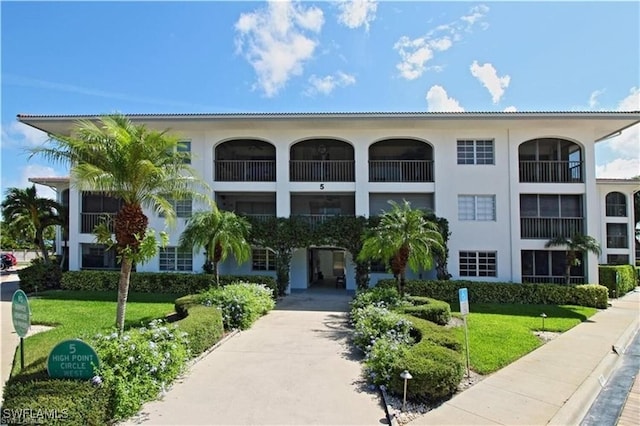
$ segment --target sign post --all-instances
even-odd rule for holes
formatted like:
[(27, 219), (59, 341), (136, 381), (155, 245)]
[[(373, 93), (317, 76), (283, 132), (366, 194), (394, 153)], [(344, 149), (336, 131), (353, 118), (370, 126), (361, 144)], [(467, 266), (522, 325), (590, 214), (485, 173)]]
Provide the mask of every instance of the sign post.
[(470, 364), (469, 343), (467, 321), (467, 316), (469, 312), (468, 293), (467, 287), (459, 289), (459, 294), (460, 312), (463, 317), (465, 338), (466, 356), (466, 360), (467, 378), (471, 377), (470, 376)]
[(27, 334), (31, 325), (31, 315), (27, 296), (26, 295), (23, 290), (18, 289), (14, 293), (12, 299), (12, 322), (16, 333), (20, 338), (20, 352), (21, 370), (24, 370), (24, 338)]
[(52, 378), (64, 378), (87, 379), (94, 377), (95, 371), (99, 366), (99, 359), (97, 354), (93, 348), (88, 344), (78, 339), (73, 339), (60, 342), (52, 349), (48, 357), (47, 366), (48, 375)]

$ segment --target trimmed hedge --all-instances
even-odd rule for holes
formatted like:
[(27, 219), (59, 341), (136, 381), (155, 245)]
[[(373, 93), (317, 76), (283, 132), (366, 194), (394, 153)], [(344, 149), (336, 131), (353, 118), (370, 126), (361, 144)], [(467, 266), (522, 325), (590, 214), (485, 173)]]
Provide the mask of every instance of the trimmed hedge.
[[(135, 272), (131, 274), (129, 291), (133, 292), (152, 293), (194, 294), (215, 287), (215, 276), (208, 274), (197, 274), (161, 272)], [(120, 276), (120, 271), (69, 271), (62, 274), (61, 288), (65, 290), (85, 290), (108, 291), (117, 290), (118, 281)], [(277, 292), (277, 286), (275, 279), (271, 276), (259, 275), (222, 275), (219, 277), (221, 286), (223, 286), (240, 281), (262, 284)]]
[(19, 376), (9, 380), (4, 389), (4, 400), (0, 420), (0, 424), (20, 424), (75, 425), (81, 426), (90, 425), (103, 425), (110, 424), (109, 407), (109, 398), (105, 388), (93, 386), (89, 381), (68, 380), (44, 378), (40, 380), (25, 380)]
[(36, 291), (42, 291), (56, 289), (60, 289), (62, 272), (58, 264), (54, 263), (35, 263), (30, 266), (18, 270), (18, 275), (20, 280), (19, 287), (26, 293), (32, 293)]
[(622, 296), (631, 291), (636, 287), (638, 278), (636, 268), (631, 265), (599, 265), (599, 282), (603, 285), (607, 287), (609, 296), (614, 298)]
[[(499, 303), (532, 304), (577, 305), (605, 309), (608, 305), (608, 291), (606, 287), (594, 284), (574, 285), (500, 283), (488, 282), (428, 280), (407, 280), (405, 287), (406, 293), (415, 296), (423, 296), (445, 301), (456, 307), (459, 302), (458, 289), (467, 288), (470, 303)], [(377, 285), (385, 287), (395, 286), (395, 280), (391, 279), (379, 280)]]
[(464, 374), (464, 368), (463, 357), (461, 353), (462, 347), (450, 330), (421, 319), (407, 316), (421, 340), (404, 353), (394, 366), (389, 385), (389, 390), (396, 395), (403, 395), (404, 387), (404, 380), (399, 377), (404, 370), (409, 370), (413, 378), (407, 389), (407, 398), (412, 399), (426, 399), (430, 401), (440, 401), (454, 394)]
[[(193, 357), (196, 357), (216, 344), (224, 335), (222, 315), (219, 309), (215, 307), (209, 307), (202, 305), (187, 305), (183, 304), (182, 307), (187, 314), (187, 316), (177, 322), (178, 329), (187, 333), (187, 341)], [(175, 302), (177, 307), (178, 301)]]
[(408, 296), (407, 299), (413, 306), (404, 306), (397, 308), (400, 312), (411, 315), (415, 317), (427, 320), (439, 325), (445, 325), (451, 320), (451, 312), (450, 305), (446, 302), (427, 297), (415, 296)]

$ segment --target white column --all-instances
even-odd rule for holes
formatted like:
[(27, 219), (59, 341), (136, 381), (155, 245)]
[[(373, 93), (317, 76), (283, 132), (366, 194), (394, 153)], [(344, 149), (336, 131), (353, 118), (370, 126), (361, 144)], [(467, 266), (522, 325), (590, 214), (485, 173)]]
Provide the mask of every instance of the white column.
[(276, 213), (277, 217), (289, 217), (291, 209), (290, 201), (289, 161), (290, 155), (288, 145), (284, 143), (276, 143)]

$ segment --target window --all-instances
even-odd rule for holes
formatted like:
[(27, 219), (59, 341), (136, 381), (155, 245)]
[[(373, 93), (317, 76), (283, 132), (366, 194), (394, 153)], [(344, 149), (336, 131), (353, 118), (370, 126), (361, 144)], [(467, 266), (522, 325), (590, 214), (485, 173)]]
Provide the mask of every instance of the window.
[(179, 141), (177, 147), (177, 152), (185, 155), (185, 157), (183, 161), (183, 163), (187, 164), (191, 164), (191, 141)]
[(612, 192), (607, 194), (605, 199), (606, 207), (606, 216), (613, 217), (627, 217), (626, 206), (626, 199), (625, 195), (619, 192)]
[(461, 251), (459, 254), (459, 259), (460, 277), (497, 277), (496, 266), (496, 252), (489, 252)]
[(193, 256), (191, 251), (186, 251), (180, 250), (176, 247), (166, 247), (160, 248), (159, 255), (159, 271), (193, 271)]
[[(166, 198), (172, 206), (177, 218), (186, 218), (191, 217), (192, 213), (192, 197), (186, 197), (186, 198), (178, 200), (170, 198)], [(164, 217), (165, 215), (160, 212), (159, 217)]]
[(81, 243), (81, 269), (115, 269), (119, 266), (116, 257), (115, 249), (108, 249), (105, 245), (99, 244), (91, 244)]
[(607, 264), (610, 265), (625, 265), (629, 264), (629, 256), (627, 255), (618, 254), (614, 254), (612, 255), (607, 255)]
[(262, 271), (275, 271), (275, 254), (272, 250), (264, 248), (252, 248), (252, 269)]
[(494, 195), (458, 195), (458, 218), (462, 221), (496, 221), (495, 197)]
[[(522, 283), (551, 283), (562, 284), (566, 283), (565, 271), (566, 263), (566, 255), (564, 251), (524, 250), (521, 253), (521, 261)], [(584, 281), (584, 265), (582, 253), (577, 253), (577, 257), (580, 262), (578, 266), (571, 267), (571, 283), (580, 283)]]
[(567, 218), (583, 218), (582, 203), (582, 199), (581, 195), (559, 195), (555, 194), (551, 195), (523, 194), (520, 197), (520, 213), (521, 217), (549, 217), (556, 218), (560, 217)]
[(494, 164), (494, 140), (457, 140), (457, 163), (467, 165), (471, 164), (482, 165), (490, 165)]
[(628, 248), (627, 231), (627, 223), (607, 223), (607, 248)]

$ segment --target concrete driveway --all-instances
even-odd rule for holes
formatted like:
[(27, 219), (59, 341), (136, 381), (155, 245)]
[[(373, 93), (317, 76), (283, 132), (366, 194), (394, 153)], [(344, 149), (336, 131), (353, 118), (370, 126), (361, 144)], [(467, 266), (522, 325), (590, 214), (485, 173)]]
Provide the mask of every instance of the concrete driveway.
[(125, 424), (218, 425), (370, 425), (386, 424), (385, 414), (378, 393), (368, 389), (361, 378), (360, 355), (354, 352), (348, 342), (347, 312), (350, 295), (334, 290), (316, 290), (286, 296), (278, 305), (276, 309), (261, 319), (250, 329), (231, 338), (192, 367), (184, 379), (174, 385), (161, 400), (145, 404), (141, 414)]

